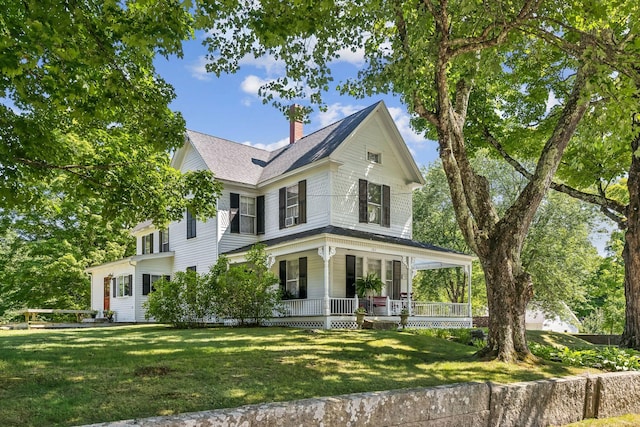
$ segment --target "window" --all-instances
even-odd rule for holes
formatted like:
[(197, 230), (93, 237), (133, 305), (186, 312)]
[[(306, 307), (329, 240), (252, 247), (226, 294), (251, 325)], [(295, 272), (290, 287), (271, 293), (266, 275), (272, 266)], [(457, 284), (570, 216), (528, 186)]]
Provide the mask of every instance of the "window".
[(380, 224), (381, 218), (382, 187), (383, 186), (369, 183), (368, 186), (367, 201), (368, 223)]
[(153, 233), (141, 237), (143, 238), (142, 239), (142, 254), (152, 254), (153, 252)]
[(191, 212), (187, 207), (186, 214), (187, 239), (188, 239), (196, 237), (196, 219), (192, 214)]
[(379, 259), (368, 259), (367, 262), (367, 274), (371, 274), (372, 273), (376, 274), (376, 276), (382, 280), (383, 279), (382, 272), (382, 261)]
[(381, 164), (381, 154), (379, 153), (368, 151), (367, 154), (367, 160), (374, 163)]
[(385, 275), (384, 282), (386, 286), (386, 295), (392, 296), (394, 295), (393, 288), (393, 261), (389, 260), (385, 261)]
[(280, 286), (285, 299), (307, 299), (307, 258), (304, 257), (292, 260), (280, 261)]
[(190, 266), (186, 268), (186, 271), (191, 271), (196, 272), (197, 269), (196, 266)]
[(356, 280), (360, 279), (364, 277), (363, 268), (363, 258), (361, 257), (356, 257), (355, 272), (355, 278)]
[(256, 199), (250, 197), (240, 196), (240, 232), (248, 234), (255, 234), (256, 203)]
[(286, 187), (286, 207), (285, 226), (290, 226), (294, 225), (298, 223), (298, 185)]
[(279, 193), (279, 217), (280, 229), (300, 224), (306, 223), (306, 180), (302, 180), (296, 185), (280, 188)]
[(169, 275), (162, 275), (142, 274), (143, 283), (142, 290), (142, 295), (147, 295), (151, 292), (155, 291), (154, 283), (163, 278), (167, 281), (171, 280)]
[(366, 180), (360, 179), (359, 182), (359, 223), (371, 223), (378, 224), (384, 227), (390, 227), (390, 186), (371, 183)]
[(133, 285), (132, 275), (122, 275), (112, 278), (113, 297), (124, 297), (133, 295), (132, 291)]
[(162, 252), (169, 252), (169, 231), (170, 230), (166, 229), (165, 230), (161, 230), (159, 233), (159, 251)]
[(286, 287), (285, 285), (286, 291), (295, 297), (299, 297), (299, 264), (297, 259), (292, 261), (287, 261)]

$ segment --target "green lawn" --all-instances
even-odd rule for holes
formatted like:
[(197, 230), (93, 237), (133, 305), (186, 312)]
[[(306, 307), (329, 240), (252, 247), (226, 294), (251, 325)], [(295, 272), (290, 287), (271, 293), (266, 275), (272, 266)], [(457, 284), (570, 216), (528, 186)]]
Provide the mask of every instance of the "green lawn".
[(496, 362), (484, 362), (473, 359), (475, 348), (432, 337), (392, 331), (322, 331), (315, 333), (302, 330), (282, 328), (235, 328), (192, 330), (178, 330), (156, 325), (67, 330), (0, 331), (0, 425), (40, 426), (45, 425), (72, 425), (237, 406), (254, 403), (278, 401), (368, 391), (430, 386), (456, 382), (479, 381), (510, 382), (578, 374), (586, 371), (555, 364), (547, 364), (511, 366)]

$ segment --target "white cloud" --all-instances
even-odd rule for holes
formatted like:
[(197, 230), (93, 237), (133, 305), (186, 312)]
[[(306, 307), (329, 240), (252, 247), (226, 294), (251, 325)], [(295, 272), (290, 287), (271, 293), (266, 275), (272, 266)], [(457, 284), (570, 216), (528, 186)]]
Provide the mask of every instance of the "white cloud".
[(268, 84), (270, 81), (259, 77), (254, 75), (248, 75), (242, 82), (240, 86), (242, 91), (246, 93), (257, 97), (259, 89), (266, 84)]
[(246, 145), (261, 149), (268, 151), (273, 151), (289, 144), (289, 137), (287, 137), (280, 140), (270, 144), (255, 143), (255, 144), (248, 141), (244, 142), (243, 141), (243, 145)]
[(363, 109), (364, 108), (360, 106), (348, 105), (343, 105), (340, 103), (335, 103), (328, 106), (327, 111), (318, 113), (317, 118), (320, 128), (325, 127), (343, 118)]
[(548, 97), (546, 104), (546, 113), (548, 114), (554, 106), (559, 105), (560, 105), (560, 101), (556, 98), (554, 91), (550, 91)]
[(337, 53), (340, 57), (332, 62), (345, 62), (353, 65), (357, 67), (361, 67), (365, 62), (364, 55), (364, 48), (359, 48), (353, 51), (349, 48), (342, 48)]
[(394, 107), (389, 107), (388, 109), (392, 118), (397, 126), (400, 133), (404, 139), (408, 143), (421, 143), (425, 141), (424, 136), (419, 134), (415, 132), (411, 126), (410, 121), (410, 117), (402, 108)]
[(197, 60), (191, 64), (187, 65), (187, 69), (189, 69), (191, 73), (192, 77), (202, 81), (206, 81), (211, 79), (210, 75), (206, 70), (206, 65), (207, 61), (205, 56), (199, 56)]
[(284, 62), (278, 60), (272, 55), (267, 55), (257, 58), (252, 55), (247, 54), (239, 61), (239, 65), (244, 66), (252, 66), (259, 69), (264, 69), (269, 76), (280, 75), (284, 73), (285, 67)]

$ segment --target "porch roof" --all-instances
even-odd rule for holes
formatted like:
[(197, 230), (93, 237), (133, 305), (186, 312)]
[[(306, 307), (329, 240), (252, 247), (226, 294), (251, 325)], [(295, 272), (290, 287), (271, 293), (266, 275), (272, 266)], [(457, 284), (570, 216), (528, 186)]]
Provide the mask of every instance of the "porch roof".
[[(372, 233), (329, 225), (324, 227), (304, 231), (259, 242), (266, 245), (268, 247), (281, 244), (289, 243), (315, 236), (326, 234), (371, 241), (433, 251), (446, 254), (457, 255), (472, 258), (471, 255), (425, 243), (399, 237)], [(226, 255), (240, 254), (249, 250), (254, 244), (250, 244), (225, 252)], [(444, 267), (442, 264), (439, 268)]]

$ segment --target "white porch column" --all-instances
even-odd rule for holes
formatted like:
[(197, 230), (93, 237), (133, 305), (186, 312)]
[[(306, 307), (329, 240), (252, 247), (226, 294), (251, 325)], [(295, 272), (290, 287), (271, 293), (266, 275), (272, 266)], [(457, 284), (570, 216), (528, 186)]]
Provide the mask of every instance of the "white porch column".
[(412, 297), (412, 283), (416, 273), (415, 266), (415, 260), (411, 257), (403, 257), (402, 262), (407, 268), (407, 296), (409, 316), (413, 316)]
[(334, 256), (336, 252), (335, 248), (325, 244), (324, 246), (318, 248), (318, 255), (323, 259), (324, 263), (324, 307), (325, 325), (325, 329), (330, 329), (331, 326), (330, 321), (331, 310), (330, 305), (330, 298), (329, 293), (330, 289), (329, 270), (329, 262), (332, 256)]

